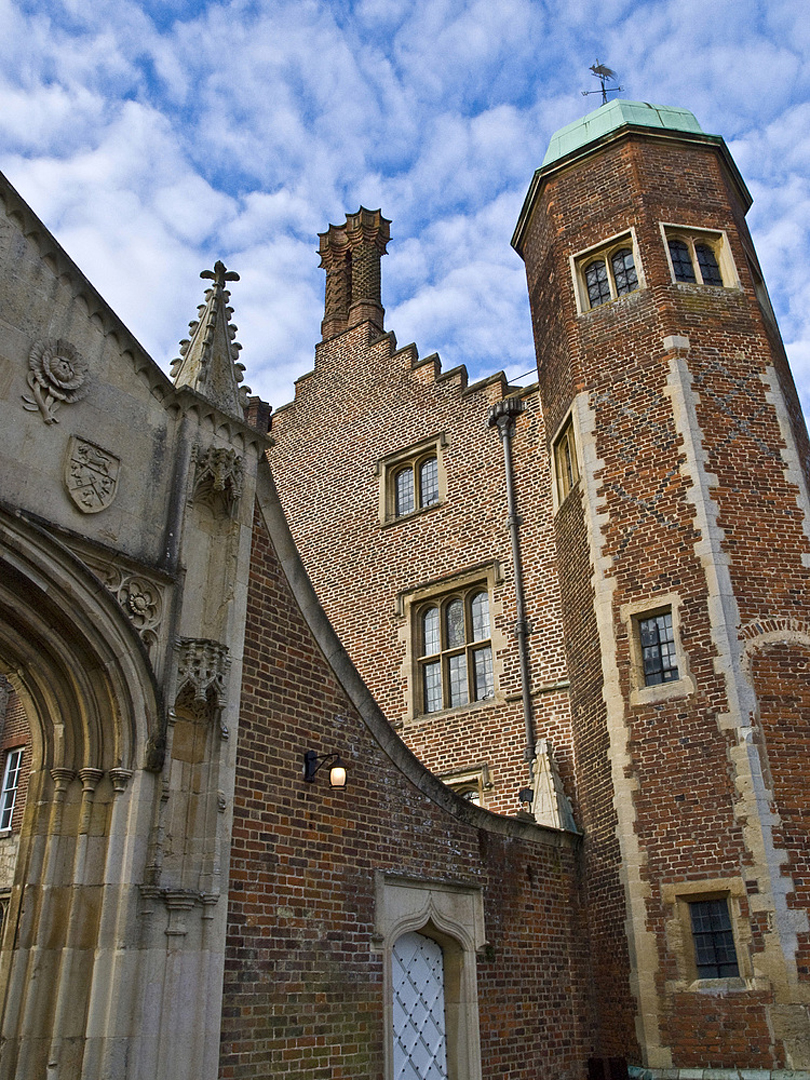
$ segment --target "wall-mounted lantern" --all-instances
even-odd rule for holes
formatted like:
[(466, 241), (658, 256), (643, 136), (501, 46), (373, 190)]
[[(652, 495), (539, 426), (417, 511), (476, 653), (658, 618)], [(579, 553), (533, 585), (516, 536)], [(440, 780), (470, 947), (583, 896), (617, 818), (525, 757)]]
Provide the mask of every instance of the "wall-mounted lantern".
[(347, 775), (346, 768), (339, 754), (335, 753), (319, 756), (316, 751), (309, 750), (304, 753), (303, 777), (306, 782), (314, 782), (317, 773), (325, 764), (330, 763), (329, 781), (332, 788), (344, 788), (347, 783)]

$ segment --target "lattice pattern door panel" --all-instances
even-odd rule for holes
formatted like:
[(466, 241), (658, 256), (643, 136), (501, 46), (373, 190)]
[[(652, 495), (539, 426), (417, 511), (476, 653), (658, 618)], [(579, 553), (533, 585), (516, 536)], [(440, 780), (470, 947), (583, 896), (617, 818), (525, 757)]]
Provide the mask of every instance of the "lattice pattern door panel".
[(402, 935), (395, 944), (392, 955), (394, 1050), (394, 1080), (448, 1080), (444, 993), (444, 967), (442, 949), (434, 940), (413, 932)]

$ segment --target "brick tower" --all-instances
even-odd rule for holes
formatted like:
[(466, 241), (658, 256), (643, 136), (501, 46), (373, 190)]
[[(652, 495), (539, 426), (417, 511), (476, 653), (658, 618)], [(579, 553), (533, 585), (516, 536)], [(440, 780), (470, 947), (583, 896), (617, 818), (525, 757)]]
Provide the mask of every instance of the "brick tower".
[(807, 439), (794, 387), (744, 219), (751, 199), (722, 139), (705, 134), (689, 111), (616, 100), (557, 133), (527, 196), (512, 243), (526, 264), (546, 428), (556, 481), (555, 532), (571, 693), (575, 772), (585, 847), (595, 984), (602, 1006), (594, 1042), (597, 1057), (627, 1057), (633, 1075), (728, 1075), (721, 1069), (810, 1070), (810, 938), (807, 912), (810, 905), (810, 774), (804, 766), (810, 737), (810, 514)]

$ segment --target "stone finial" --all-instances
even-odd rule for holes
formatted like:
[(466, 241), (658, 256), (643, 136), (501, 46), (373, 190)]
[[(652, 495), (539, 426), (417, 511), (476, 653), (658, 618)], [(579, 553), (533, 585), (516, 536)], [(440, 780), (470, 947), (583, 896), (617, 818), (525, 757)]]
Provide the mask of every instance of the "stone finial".
[(234, 310), (227, 305), (231, 295), (225, 287), (227, 283), (239, 280), (239, 274), (228, 270), (221, 261), (217, 261), (213, 270), (204, 270), (199, 276), (213, 283), (205, 292), (205, 302), (199, 308), (199, 318), (189, 324), (191, 337), (180, 342), (180, 356), (172, 362), (172, 375), (177, 387), (188, 386), (207, 398), (225, 412), (242, 417), (250, 388), (239, 386), (243, 378), (244, 365), (237, 361), (241, 346), (235, 339), (237, 328), (229, 321)]
[(325, 312), (322, 324), (323, 339), (331, 337), (363, 322), (369, 321), (382, 331), (384, 312), (381, 302), (380, 258), (386, 253), (386, 246), (390, 238), (390, 221), (383, 217), (380, 210), (371, 211), (361, 207), (356, 214), (347, 214), (345, 223), (339, 226), (331, 225), (325, 233), (319, 234), (321, 266), (326, 271)]

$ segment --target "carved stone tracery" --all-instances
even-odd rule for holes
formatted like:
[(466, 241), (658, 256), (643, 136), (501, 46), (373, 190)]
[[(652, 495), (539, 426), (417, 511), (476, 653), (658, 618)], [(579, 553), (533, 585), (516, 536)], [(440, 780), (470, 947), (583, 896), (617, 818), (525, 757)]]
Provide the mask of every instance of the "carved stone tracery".
[(84, 558), (93, 571), (102, 581), (107, 589), (113, 594), (136, 628), (154, 662), (155, 648), (158, 642), (164, 607), (164, 587), (158, 584), (141, 574), (131, 573), (121, 567), (106, 563), (102, 563), (84, 554)]
[(215, 510), (223, 503), (226, 513), (232, 514), (242, 494), (244, 475), (244, 467), (243, 458), (230, 448), (209, 447), (207, 450), (198, 454), (194, 488), (194, 500), (208, 505)]
[[(204, 708), (218, 721), (227, 700), (227, 677), (231, 662), (227, 647), (211, 639), (192, 639), (184, 638), (178, 640), (178, 700), (184, 693), (192, 695), (194, 703)], [(223, 728), (220, 733), (227, 738), (227, 730)]]

